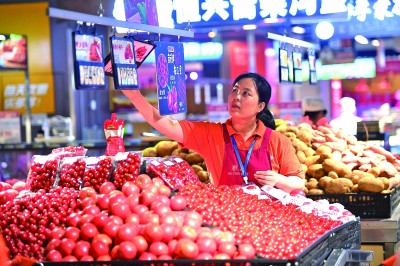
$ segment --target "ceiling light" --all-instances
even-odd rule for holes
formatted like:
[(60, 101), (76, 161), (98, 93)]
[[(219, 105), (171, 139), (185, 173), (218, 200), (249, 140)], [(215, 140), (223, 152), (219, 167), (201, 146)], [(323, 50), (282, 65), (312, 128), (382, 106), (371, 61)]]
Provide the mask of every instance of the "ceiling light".
[(293, 28), (291, 29), (293, 33), (300, 34), (304, 34), (305, 32), (305, 28), (298, 26), (293, 26), (295, 27), (291, 27)]
[(362, 35), (357, 35), (354, 37), (355, 41), (356, 41), (361, 44), (368, 44), (368, 42), (369, 42), (367, 38)]
[(208, 34), (209, 39), (210, 38), (212, 38), (216, 37), (216, 32), (212, 31), (211, 30)]
[(242, 28), (244, 30), (253, 30), (257, 29), (257, 26), (254, 24), (246, 24), (248, 25), (243, 25)]
[(334, 27), (331, 22), (327, 21), (320, 21), (316, 26), (315, 31), (318, 38), (322, 40), (327, 40), (331, 38), (333, 36), (334, 32)]
[(377, 39), (375, 39), (371, 41), (371, 45), (376, 46), (374, 47), (379, 47), (380, 45), (380, 41)]

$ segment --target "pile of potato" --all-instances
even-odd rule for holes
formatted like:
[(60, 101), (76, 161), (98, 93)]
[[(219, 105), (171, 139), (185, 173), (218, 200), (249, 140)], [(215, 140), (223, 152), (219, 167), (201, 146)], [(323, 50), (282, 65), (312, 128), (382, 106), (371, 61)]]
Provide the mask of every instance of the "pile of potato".
[(189, 163), (196, 173), (199, 178), (199, 180), (205, 183), (210, 183), (209, 176), (204, 158), (199, 154), (192, 150), (180, 147), (176, 141), (163, 140), (159, 142), (153, 147), (148, 147), (142, 151), (142, 157), (163, 157), (178, 156), (185, 160)]
[(285, 123), (280, 123), (276, 130), (290, 138), (295, 149), (297, 157), (302, 164), (306, 180), (306, 194), (337, 194), (359, 192), (359, 191), (379, 193), (390, 193), (391, 189), (400, 184), (400, 161), (395, 156), (377, 144), (358, 140), (355, 136), (349, 135), (344, 135), (341, 130), (337, 131), (327, 126), (319, 126), (315, 128), (306, 123), (302, 123), (297, 125), (292, 125)]

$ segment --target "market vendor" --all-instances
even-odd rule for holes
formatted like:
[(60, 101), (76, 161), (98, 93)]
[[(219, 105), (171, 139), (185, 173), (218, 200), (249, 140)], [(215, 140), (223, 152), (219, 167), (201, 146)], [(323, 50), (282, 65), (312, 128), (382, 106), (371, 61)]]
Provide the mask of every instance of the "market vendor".
[(326, 118), (327, 113), (327, 109), (326, 109), (323, 101), (321, 98), (317, 97), (307, 96), (309, 97), (303, 97), (301, 107), (302, 105), (302, 110), (303, 118), (305, 118), (309, 120), (311, 125), (318, 125), (321, 120), (322, 119)]
[(225, 123), (201, 121), (174, 120), (167, 116), (161, 116), (158, 110), (151, 105), (142, 95), (139, 90), (124, 90), (123, 92), (130, 100), (150, 125), (166, 136), (178, 142), (182, 146), (194, 150), (203, 156), (210, 174), (211, 183), (218, 185), (241, 185), (252, 182), (260, 186), (267, 185), (274, 186), (287, 192), (294, 190), (304, 190), (305, 184), (304, 174), (300, 163), (289, 138), (274, 130), (275, 126), (274, 118), (268, 108), (268, 104), (271, 97), (271, 87), (265, 78), (255, 73), (244, 73), (235, 79), (228, 98), (228, 109), (230, 116)]

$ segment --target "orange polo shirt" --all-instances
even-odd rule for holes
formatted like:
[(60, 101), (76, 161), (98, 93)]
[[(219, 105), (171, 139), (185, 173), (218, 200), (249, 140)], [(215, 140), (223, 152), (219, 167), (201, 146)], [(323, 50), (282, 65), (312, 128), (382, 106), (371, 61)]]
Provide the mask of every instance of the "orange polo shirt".
[[(200, 154), (205, 160), (210, 177), (211, 183), (218, 185), (221, 175), (223, 163), (225, 145), (223, 135), (223, 128), (221, 123), (217, 122), (195, 121), (197, 122), (182, 120), (179, 122), (183, 130), (184, 140), (180, 145), (193, 150)], [(272, 130), (268, 146), (271, 157), (272, 170), (273, 170), (285, 176), (294, 176), (305, 177), (301, 165), (296, 155), (290, 139), (279, 132)], [(245, 142), (242, 136), (233, 130), (231, 117), (226, 122), (226, 124), (229, 136), (234, 135), (238, 148), (248, 150), (253, 139), (251, 137)], [(267, 127), (258, 119), (258, 130), (254, 133), (260, 136), (256, 141), (254, 149), (260, 148), (262, 140)]]

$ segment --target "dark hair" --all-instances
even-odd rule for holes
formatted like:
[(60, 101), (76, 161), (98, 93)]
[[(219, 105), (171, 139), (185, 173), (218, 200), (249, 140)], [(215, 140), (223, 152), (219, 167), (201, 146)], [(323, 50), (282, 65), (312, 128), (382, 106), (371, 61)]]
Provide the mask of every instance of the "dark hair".
[(248, 72), (249, 73), (244, 73), (240, 75), (234, 80), (233, 85), (233, 86), (239, 81), (246, 78), (251, 78), (255, 84), (258, 92), (259, 98), (259, 103), (265, 102), (265, 106), (263, 110), (257, 114), (256, 118), (260, 119), (264, 124), (267, 128), (275, 129), (276, 127), (274, 118), (272, 114), (268, 108), (268, 104), (270, 100), (271, 96), (271, 87), (267, 80), (263, 77), (260, 75), (256, 73)]
[(316, 111), (306, 111), (304, 112), (304, 116), (308, 116), (311, 121), (313, 121), (314, 124), (318, 123), (316, 122), (322, 117), (320, 116), (325, 117), (327, 115), (327, 111), (325, 108), (324, 110)]

